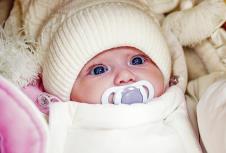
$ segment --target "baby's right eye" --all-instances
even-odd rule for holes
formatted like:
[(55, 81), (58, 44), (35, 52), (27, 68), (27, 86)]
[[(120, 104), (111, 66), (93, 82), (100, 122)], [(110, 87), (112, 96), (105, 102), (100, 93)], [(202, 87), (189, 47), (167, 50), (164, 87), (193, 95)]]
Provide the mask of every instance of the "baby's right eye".
[(91, 75), (99, 75), (108, 71), (108, 67), (104, 65), (97, 65), (93, 67), (90, 72)]

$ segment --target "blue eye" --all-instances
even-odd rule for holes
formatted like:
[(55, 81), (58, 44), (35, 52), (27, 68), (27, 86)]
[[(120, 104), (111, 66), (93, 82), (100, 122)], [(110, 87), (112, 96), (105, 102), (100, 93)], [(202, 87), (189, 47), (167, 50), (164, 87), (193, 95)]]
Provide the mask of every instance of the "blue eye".
[(130, 64), (133, 65), (139, 65), (144, 63), (145, 61), (144, 57), (143, 57), (139, 55), (137, 56), (135, 56), (131, 59)]
[(94, 67), (93, 67), (90, 72), (91, 75), (99, 75), (108, 71), (108, 67), (104, 65), (98, 65)]

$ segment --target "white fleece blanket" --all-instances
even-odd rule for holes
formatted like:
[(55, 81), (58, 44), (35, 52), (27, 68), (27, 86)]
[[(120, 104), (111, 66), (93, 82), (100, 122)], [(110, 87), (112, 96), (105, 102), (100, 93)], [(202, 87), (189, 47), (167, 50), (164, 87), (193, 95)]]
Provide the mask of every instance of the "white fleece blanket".
[(53, 104), (50, 108), (50, 116), (49, 120), (50, 128), (50, 148), (49, 153), (151, 153), (149, 152), (158, 153), (201, 153), (201, 149), (192, 129), (188, 119), (183, 92), (177, 87), (175, 86), (168, 89), (168, 91), (162, 96), (151, 101), (147, 104), (119, 105), (113, 105), (87, 104), (74, 102), (58, 103)]
[(226, 108), (226, 82), (225, 78), (223, 79), (218, 81), (213, 84), (207, 89), (205, 93), (203, 93), (197, 106), (197, 115), (199, 126), (201, 138), (206, 149), (208, 153), (225, 153), (226, 151)]

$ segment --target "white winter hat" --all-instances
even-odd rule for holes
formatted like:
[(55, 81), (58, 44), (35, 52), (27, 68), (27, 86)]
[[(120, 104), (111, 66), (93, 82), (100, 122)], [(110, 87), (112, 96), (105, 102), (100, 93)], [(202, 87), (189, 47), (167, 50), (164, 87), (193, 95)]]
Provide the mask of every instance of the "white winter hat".
[(80, 71), (87, 62), (96, 55), (101, 52), (115, 47), (128, 46), (134, 47), (142, 51), (150, 57), (156, 64), (161, 71), (164, 77), (164, 81), (165, 85), (168, 84), (171, 70), (171, 59), (169, 50), (158, 24), (153, 15), (147, 7), (135, 1), (127, 0), (75, 0), (68, 3), (54, 14), (42, 31), (40, 39), (40, 44), (48, 54), (46, 61), (43, 68), (43, 82), (45, 90), (50, 93), (59, 97), (64, 101), (70, 100), (70, 96), (73, 85)]

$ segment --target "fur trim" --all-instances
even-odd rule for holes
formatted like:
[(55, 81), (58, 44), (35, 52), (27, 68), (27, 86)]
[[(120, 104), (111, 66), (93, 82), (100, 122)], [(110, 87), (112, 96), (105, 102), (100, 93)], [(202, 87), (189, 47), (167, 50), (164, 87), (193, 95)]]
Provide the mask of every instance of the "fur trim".
[(177, 37), (182, 45), (188, 46), (189, 45), (194, 45), (201, 42), (203, 40), (207, 38), (218, 28), (226, 21), (226, 7), (225, 3), (221, 0), (206, 0), (201, 3), (193, 8), (173, 13), (166, 17), (165, 21), (164, 19), (163, 27), (172, 31)]
[(36, 79), (41, 70), (41, 54), (38, 54), (38, 53), (35, 41), (21, 34), (22, 32), (17, 35), (11, 36), (7, 35), (7, 33), (1, 26), (0, 28), (0, 75), (1, 75), (8, 79), (15, 84), (20, 87), (26, 86), (27, 85), (32, 81)]

